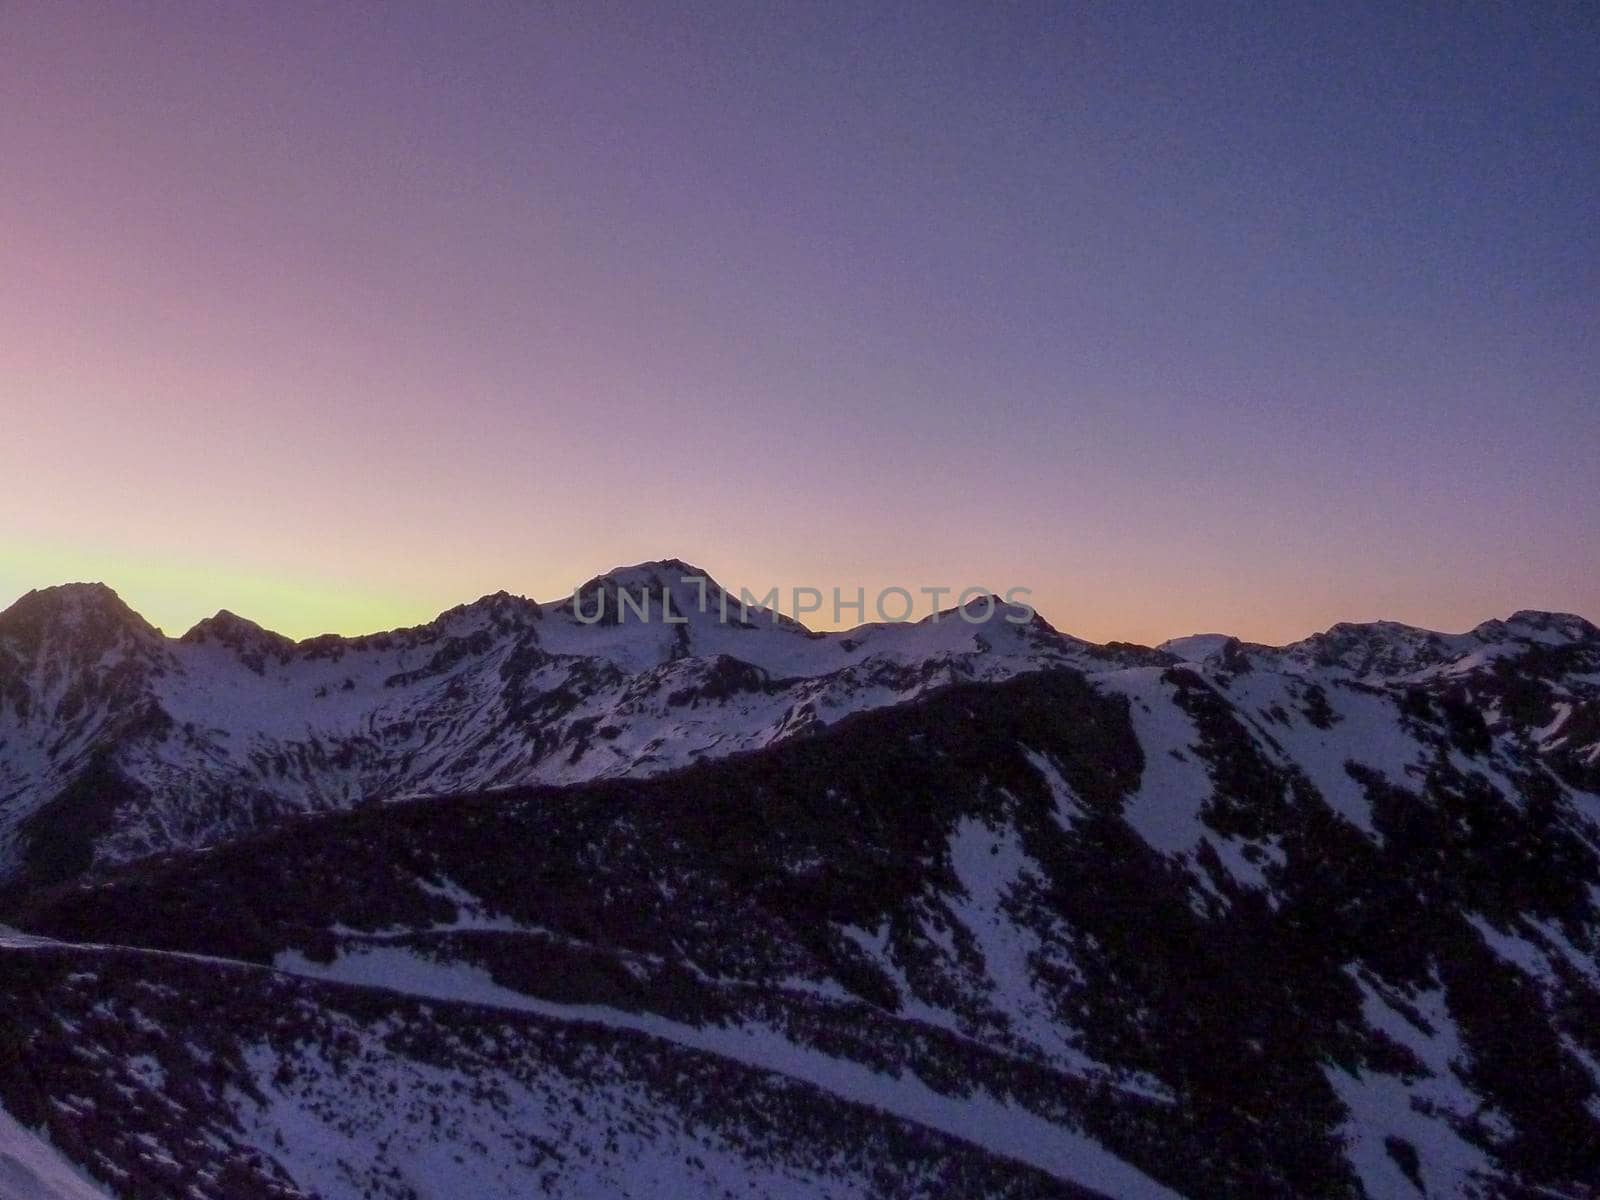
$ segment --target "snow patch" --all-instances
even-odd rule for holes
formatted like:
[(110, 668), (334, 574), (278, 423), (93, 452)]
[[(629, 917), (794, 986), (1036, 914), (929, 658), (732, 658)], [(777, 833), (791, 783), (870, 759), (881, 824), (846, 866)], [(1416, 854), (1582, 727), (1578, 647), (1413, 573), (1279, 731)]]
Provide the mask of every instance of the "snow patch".
[(8, 1113), (0, 1108), (0, 1196), (7, 1200), (109, 1200), (110, 1194), (92, 1182), (41, 1136), (25, 1128)]
[(699, 1028), (649, 1013), (630, 1013), (598, 1005), (562, 1005), (529, 997), (498, 986), (479, 968), (429, 962), (387, 947), (340, 958), (330, 965), (315, 964), (292, 952), (278, 955), (277, 969), (312, 978), (384, 988), (433, 999), (491, 1005), (568, 1022), (582, 1022), (644, 1034), (807, 1083), (833, 1095), (906, 1119), (1069, 1181), (1131, 1200), (1175, 1200), (1177, 1195), (1083, 1134), (1056, 1124), (980, 1090), (959, 1098), (937, 1092), (913, 1073), (892, 1077), (789, 1041), (776, 1030), (757, 1024)]

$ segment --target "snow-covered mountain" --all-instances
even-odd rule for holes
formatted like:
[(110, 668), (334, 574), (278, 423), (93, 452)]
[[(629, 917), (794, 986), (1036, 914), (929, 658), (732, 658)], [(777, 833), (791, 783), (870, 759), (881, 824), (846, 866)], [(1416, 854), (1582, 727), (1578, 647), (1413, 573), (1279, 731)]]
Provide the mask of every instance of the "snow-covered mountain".
[[(1063, 636), (1023, 610), (974, 602), (971, 621), (953, 611), (917, 624), (878, 624), (838, 634), (815, 634), (786, 618), (730, 600), (724, 621), (721, 588), (685, 581), (705, 574), (677, 560), (623, 568), (581, 588), (582, 614), (605, 618), (587, 625), (573, 613), (573, 599), (543, 604), (499, 593), (447, 612), (428, 625), (358, 638), (320, 637), (296, 644), (230, 613), (219, 613), (175, 640), (162, 636), (102, 585), (72, 585), (31, 593), (0, 616), (0, 874), (56, 879), (167, 848), (209, 844), (289, 814), (491, 787), (648, 774), (773, 743), (857, 711), (901, 702), (953, 681), (1001, 679), (1039, 668), (1121, 660), (1121, 656)], [(617, 593), (626, 592), (637, 606), (622, 612)], [(671, 621), (661, 612), (663, 594), (672, 595)]]
[(942, 620), (818, 635), (765, 614), (724, 626), (668, 561), (611, 573), (582, 592), (668, 587), (686, 623), (581, 623), (564, 603), (489, 597), (412, 631), (292, 644), (226, 613), (170, 641), (94, 586), (35, 593), (0, 617), (0, 791), (14, 864), (0, 949), (0, 1173), (12, 1138), (24, 1169), (124, 1198), (164, 1197), (1085, 1196), (1595, 1196), (1600, 1182), (1600, 631), (1577, 617), (1525, 612), (1452, 636), (1390, 624), (1347, 626), (1280, 649), (1208, 635), (1150, 648), (1089, 646), (1036, 622)]
[(1543, 646), (1555, 650), (1593, 645), (1596, 628), (1583, 618), (1568, 614), (1522, 611), (1505, 620), (1490, 620), (1461, 635), (1444, 634), (1394, 622), (1340, 623), (1324, 632), (1280, 648), (1244, 642), (1225, 634), (1207, 634), (1170, 640), (1158, 647), (1187, 661), (1221, 663), (1229, 655), (1267, 669), (1299, 674), (1327, 673), (1343, 678), (1378, 684), (1422, 680), (1447, 669), (1454, 674), (1471, 672), (1503, 656), (1522, 656), (1531, 648)]

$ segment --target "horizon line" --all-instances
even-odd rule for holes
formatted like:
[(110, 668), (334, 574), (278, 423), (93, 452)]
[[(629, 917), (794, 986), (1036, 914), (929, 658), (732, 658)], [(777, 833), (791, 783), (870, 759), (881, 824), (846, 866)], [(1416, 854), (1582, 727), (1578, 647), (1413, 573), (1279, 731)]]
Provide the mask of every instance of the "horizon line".
[[(220, 618), (231, 618), (298, 647), (331, 640), (355, 642), (426, 629), (455, 613), (501, 598), (528, 604), (542, 610), (561, 607), (582, 591), (626, 573), (671, 566), (698, 572), (681, 578), (678, 583), (699, 579), (732, 597), (751, 594), (744, 588), (727, 589), (715, 576), (680, 559), (665, 558), (620, 565), (584, 581), (558, 598), (541, 600), (501, 588), (445, 608), (415, 622), (353, 633), (330, 630), (300, 637), (283, 634), (227, 606), (175, 633), (147, 618), (114, 587), (102, 580), (73, 580), (28, 589), (0, 606), (0, 618), (31, 597), (74, 588), (104, 588), (118, 603), (168, 641), (180, 641)], [(1443, 630), (1386, 618), (1359, 621), (1343, 620), (1282, 643), (1255, 641), (1221, 629), (1201, 630), (1149, 643), (1117, 638), (1097, 642), (1074, 634), (1054, 623), (1034, 605), (1023, 604), (1033, 615), (1027, 623), (1040, 622), (1057, 633), (1092, 646), (1131, 645), (1153, 649), (1192, 638), (1219, 637), (1279, 651), (1342, 627), (1392, 626), (1412, 632), (1449, 638), (1467, 636), (1490, 624), (1512, 622), (1520, 617), (1571, 618), (1597, 629), (1600, 623), (1578, 612), (1528, 606), (1506, 614), (1487, 617), (1460, 631)], [(861, 622), (852, 626), (814, 627), (780, 608), (771, 623), (775, 629), (790, 624), (808, 636), (845, 636), (857, 631), (887, 626), (930, 624), (946, 618), (960, 619), (960, 604), (921, 616)], [(986, 591), (996, 602), (994, 616), (998, 615), (1004, 592)], [(773, 611), (750, 603), (748, 613), (764, 616)], [(786, 590), (777, 586), (752, 599), (761, 600)], [(794, 585), (788, 591), (820, 591), (806, 585)], [(920, 589), (954, 595), (957, 588)], [(662, 624), (656, 620), (633, 620), (624, 624)], [(919, 589), (896, 588), (887, 590), (913, 592)]]

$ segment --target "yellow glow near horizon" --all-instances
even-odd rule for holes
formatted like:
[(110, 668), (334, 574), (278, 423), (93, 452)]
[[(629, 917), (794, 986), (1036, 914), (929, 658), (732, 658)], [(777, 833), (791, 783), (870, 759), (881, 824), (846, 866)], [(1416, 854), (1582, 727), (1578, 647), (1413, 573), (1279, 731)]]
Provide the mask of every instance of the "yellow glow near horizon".
[[(330, 633), (353, 636), (424, 624), (451, 608), (501, 589), (542, 601), (560, 600), (593, 575), (653, 556), (639, 555), (621, 562), (547, 559), (538, 570), (510, 562), (498, 576), (492, 555), (481, 555), (457, 574), (379, 570), (369, 561), (338, 572), (320, 558), (292, 574), (274, 573), (240, 562), (210, 565), (172, 553), (12, 538), (0, 546), (0, 611), (32, 589), (74, 582), (105, 582), (136, 612), (169, 636), (176, 637), (222, 608), (295, 640)], [(1339, 620), (1390, 619), (1459, 633), (1490, 617), (1509, 615), (1513, 607), (1467, 596), (1442, 622), (1436, 605), (1418, 602), (1428, 594), (1397, 577), (1382, 607), (1363, 606), (1354, 595), (1327, 594), (1318, 608), (1296, 603), (1297, 583), (1290, 579), (1256, 595), (1252, 607), (1238, 607), (1236, 596), (1217, 594), (1198, 576), (1188, 597), (1200, 619), (1175, 627), (1168, 594), (1150, 588), (1141, 569), (1108, 565), (1089, 594), (1059, 570), (1027, 582), (1035, 609), (1061, 632), (1096, 642), (1119, 640), (1151, 645), (1188, 633), (1219, 632), (1279, 645), (1321, 630)], [(796, 577), (824, 590), (838, 585), (847, 596), (863, 585), (869, 600), (865, 620), (876, 620), (871, 599), (880, 588), (903, 586), (914, 592), (924, 580), (869, 571), (856, 578), (832, 571), (784, 578), (765, 573), (771, 566), (701, 563), (718, 582), (737, 591), (742, 584), (759, 596), (778, 583), (785, 612)], [(826, 610), (806, 616), (802, 623), (819, 630), (847, 628), (863, 618), (834, 622)], [(919, 595), (915, 619), (926, 615), (927, 599)], [(1002, 592), (1013, 582), (1005, 579), (990, 590)]]
[(126, 604), (169, 636), (179, 636), (197, 622), (224, 608), (295, 640), (330, 632), (353, 635), (420, 623), (444, 609), (427, 610), (432, 601), (420, 595), (412, 597), (383, 596), (360, 589), (279, 577), (254, 571), (208, 567), (193, 563), (154, 562), (117, 551), (12, 544), (0, 549), (0, 610), (30, 590), (68, 582), (103, 582), (117, 592)]
[[(1432, 112), (1472, 116), (1482, 139), (1419, 157), (1409, 133), (1388, 142), (1397, 208), (1371, 204), (1386, 129), (1353, 91), (1277, 88), (1306, 62), (1287, 42), (1272, 69), (1216, 77), (1210, 106), (1150, 104), (1144, 59), (1061, 58), (1082, 123), (1037, 100), (1042, 78), (986, 51), (970, 77), (901, 54), (882, 94), (815, 84), (815, 69), (843, 47), (829, 22), (780, 22), (798, 41), (769, 60), (762, 24), (628, 5), (626, 18), (554, 20), (530, 6), (260, 6), (11, 4), (4, 9), (6, 105), (0, 141), (0, 605), (37, 586), (98, 579), (171, 633), (223, 608), (294, 637), (412, 625), (499, 588), (549, 601), (608, 568), (676, 555), (735, 588), (1029, 587), (1038, 613), (1078, 638), (1146, 642), (1213, 631), (1281, 644), (1343, 620), (1390, 619), (1452, 632), (1527, 607), (1600, 615), (1600, 428), (1589, 260), (1572, 250), (1593, 206), (1571, 164), (1591, 159), (1568, 95), (1585, 73), (1510, 72), (1474, 93), (1447, 74), (1419, 84)], [(1194, 164), (1299, 150), (1310, 157), (1261, 188), (1195, 187)], [(1302, 142), (1300, 106), (1346, 136)], [(896, 22), (867, 22), (860, 35), (900, 48)], [(1510, 109), (1539, 137), (1504, 137)], [(1482, 189), (1451, 182), (1484, 164)], [(848, 68), (877, 61), (850, 41)]]

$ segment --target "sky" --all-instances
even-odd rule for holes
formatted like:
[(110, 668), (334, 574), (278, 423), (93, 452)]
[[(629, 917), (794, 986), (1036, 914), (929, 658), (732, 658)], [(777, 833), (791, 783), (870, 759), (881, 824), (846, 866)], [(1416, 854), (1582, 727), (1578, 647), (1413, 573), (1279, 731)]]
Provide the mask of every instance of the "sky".
[(736, 587), (1025, 587), (1053, 625), (1083, 637), (1147, 642), (1212, 629), (1279, 643), (1344, 620), (1396, 619), (1454, 632), (1525, 606), (1600, 615), (1600, 7), (1592, 4), (714, 3), (40, 3), (0, 0), (0, 606), (36, 586), (101, 579), (168, 633), (224, 607), (294, 636), (393, 628), (499, 588), (550, 600), (609, 567), (673, 555)]

